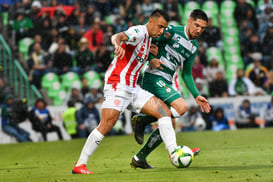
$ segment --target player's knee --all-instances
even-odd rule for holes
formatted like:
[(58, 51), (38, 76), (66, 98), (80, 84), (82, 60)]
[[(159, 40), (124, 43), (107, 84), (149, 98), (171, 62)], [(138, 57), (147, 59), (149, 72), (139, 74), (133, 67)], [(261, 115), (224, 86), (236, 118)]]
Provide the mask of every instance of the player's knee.
[(179, 117), (185, 114), (185, 113), (188, 109), (188, 105), (186, 104), (185, 103), (182, 107), (178, 107), (178, 108), (171, 107), (171, 113), (173, 117)]
[(102, 120), (99, 125), (98, 128), (98, 129), (101, 133), (101, 134), (105, 136), (108, 132), (109, 133), (114, 126), (116, 122), (117, 121), (111, 120), (104, 121)]

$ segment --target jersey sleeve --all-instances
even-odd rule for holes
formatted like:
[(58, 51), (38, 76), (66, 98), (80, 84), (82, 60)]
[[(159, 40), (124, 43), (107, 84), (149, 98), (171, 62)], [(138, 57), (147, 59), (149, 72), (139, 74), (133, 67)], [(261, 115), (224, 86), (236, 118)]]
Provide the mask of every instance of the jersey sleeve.
[(134, 26), (132, 27), (131, 27), (127, 30), (123, 32), (128, 37), (128, 41), (125, 43), (128, 44), (133, 45), (137, 45), (143, 38), (144, 35), (143, 30), (142, 31), (140, 26)]
[(185, 83), (185, 84), (193, 96), (195, 98), (200, 95), (200, 94), (195, 85), (192, 75), (192, 68), (196, 54), (193, 54), (189, 59), (184, 62), (183, 66), (182, 77)]

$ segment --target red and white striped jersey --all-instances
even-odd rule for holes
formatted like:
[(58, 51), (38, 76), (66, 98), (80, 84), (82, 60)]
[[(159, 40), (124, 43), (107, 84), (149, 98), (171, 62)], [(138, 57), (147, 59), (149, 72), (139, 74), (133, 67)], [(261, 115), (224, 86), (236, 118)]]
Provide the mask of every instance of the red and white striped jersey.
[(150, 38), (147, 30), (146, 25), (139, 25), (137, 26), (131, 26), (128, 30), (124, 32), (128, 38), (128, 41), (121, 43), (121, 47), (125, 50), (125, 55), (122, 59), (115, 57), (112, 62), (107, 71), (105, 77), (105, 83), (112, 84), (114, 89), (118, 84), (126, 85), (130, 87), (136, 87), (138, 77), (140, 71), (148, 57), (149, 52), (150, 50), (151, 38)]

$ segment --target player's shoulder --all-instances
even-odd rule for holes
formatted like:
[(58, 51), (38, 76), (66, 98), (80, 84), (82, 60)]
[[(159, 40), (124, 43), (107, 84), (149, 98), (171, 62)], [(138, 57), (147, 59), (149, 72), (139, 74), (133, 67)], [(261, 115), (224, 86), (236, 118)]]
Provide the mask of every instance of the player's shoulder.
[(146, 32), (146, 28), (145, 25), (134, 25), (136, 26), (132, 26), (127, 29), (127, 31), (134, 32), (137, 34), (143, 34)]

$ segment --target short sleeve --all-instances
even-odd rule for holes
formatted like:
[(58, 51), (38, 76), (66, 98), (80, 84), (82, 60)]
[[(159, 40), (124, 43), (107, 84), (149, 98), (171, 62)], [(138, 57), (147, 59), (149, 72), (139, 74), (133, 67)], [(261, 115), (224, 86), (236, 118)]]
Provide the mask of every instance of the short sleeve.
[(142, 28), (139, 26), (132, 26), (134, 27), (130, 27), (128, 30), (124, 31), (125, 34), (128, 38), (128, 42), (127, 40), (126, 44), (137, 45), (143, 38), (144, 34)]

